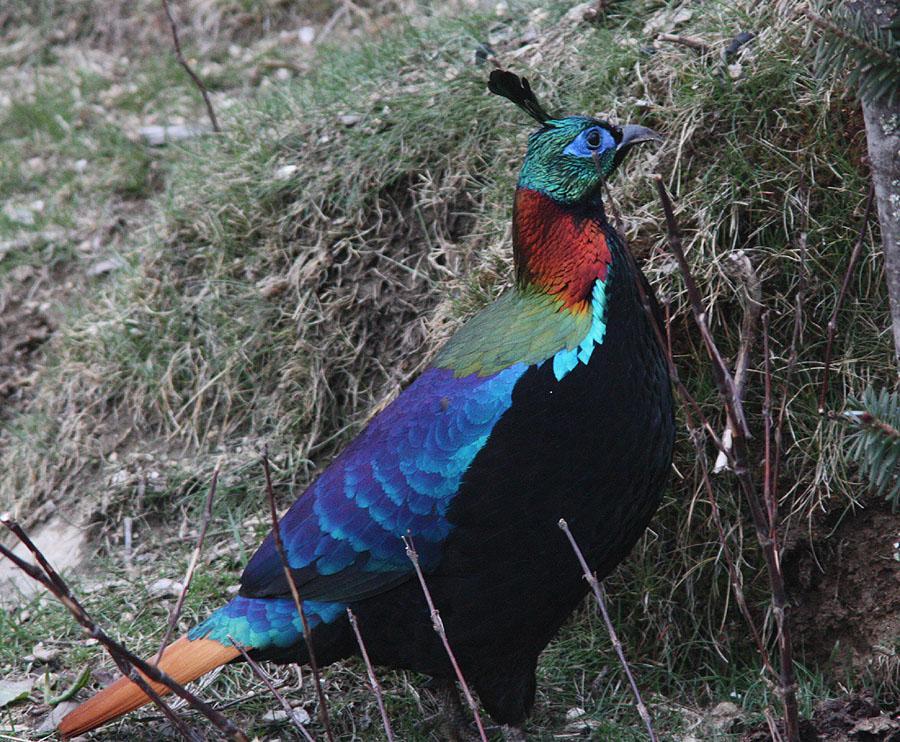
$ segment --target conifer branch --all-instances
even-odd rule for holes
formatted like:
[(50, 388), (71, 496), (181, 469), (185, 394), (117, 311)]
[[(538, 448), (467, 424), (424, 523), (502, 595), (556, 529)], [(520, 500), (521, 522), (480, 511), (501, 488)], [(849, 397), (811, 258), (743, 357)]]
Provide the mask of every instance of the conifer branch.
[(896, 510), (900, 502), (900, 392), (889, 393), (885, 388), (877, 393), (873, 387), (866, 389), (861, 400), (855, 402), (863, 409), (845, 412), (843, 418), (856, 428), (849, 441), (849, 454), (859, 465), (860, 473), (868, 479), (870, 485), (877, 494), (884, 494)]
[(849, 64), (851, 68), (847, 83), (851, 88), (858, 86), (859, 96), (871, 102), (881, 101), (891, 106), (896, 99), (898, 88), (896, 82), (900, 77), (900, 59), (897, 55), (898, 39), (892, 26), (878, 27), (867, 21), (866, 17), (858, 10), (854, 12), (839, 6), (831, 18), (826, 18), (804, 5), (796, 11), (814, 24), (822, 33), (817, 52), (817, 63), (822, 74), (834, 74)]

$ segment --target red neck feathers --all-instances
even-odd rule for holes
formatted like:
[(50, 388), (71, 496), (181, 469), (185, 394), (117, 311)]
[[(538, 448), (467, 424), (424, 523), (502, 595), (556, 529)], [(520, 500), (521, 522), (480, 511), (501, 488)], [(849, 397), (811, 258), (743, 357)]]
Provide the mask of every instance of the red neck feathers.
[(513, 243), (517, 280), (520, 286), (533, 285), (551, 294), (560, 296), (568, 307), (581, 306), (590, 299), (594, 283), (598, 278), (605, 281), (612, 258), (604, 230), (602, 205), (598, 203), (596, 214), (561, 205), (535, 190), (520, 188), (515, 192), (513, 227)]

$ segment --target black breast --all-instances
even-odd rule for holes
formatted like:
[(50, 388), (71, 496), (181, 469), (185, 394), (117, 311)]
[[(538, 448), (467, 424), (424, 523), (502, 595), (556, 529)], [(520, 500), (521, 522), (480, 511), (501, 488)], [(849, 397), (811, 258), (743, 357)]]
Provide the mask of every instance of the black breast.
[[(670, 469), (674, 432), (673, 403), (666, 364), (627, 267), (619, 267), (608, 282), (607, 331), (603, 344), (595, 348), (588, 365), (581, 364), (557, 382), (550, 361), (526, 371), (514, 389), (512, 403), (471, 465), (447, 515), (455, 527), (447, 541), (441, 564), (427, 579), (461, 665), (491, 715), (499, 722), (519, 722), (529, 712), (534, 696), (534, 668), (538, 655), (588, 590), (574, 555), (557, 522), (564, 518), (601, 579), (625, 557), (640, 536), (657, 506)], [(425, 611), (415, 619), (408, 601), (419, 602), (418, 585), (405, 585), (360, 608), (392, 635), (373, 649), (380, 662), (445, 676), (449, 670), (442, 648), (437, 644)], [(396, 640), (401, 631), (407, 641)]]

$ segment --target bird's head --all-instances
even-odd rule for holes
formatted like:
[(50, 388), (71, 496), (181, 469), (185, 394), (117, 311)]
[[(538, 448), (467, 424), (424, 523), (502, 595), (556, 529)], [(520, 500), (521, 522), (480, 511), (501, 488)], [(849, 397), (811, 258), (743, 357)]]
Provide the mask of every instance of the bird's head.
[(584, 116), (572, 116), (557, 118), (550, 116), (537, 101), (526, 79), (504, 70), (493, 70), (489, 80), (489, 89), (494, 93), (510, 99), (540, 123), (542, 127), (529, 136), (529, 144), (518, 182), (519, 187), (535, 190), (545, 194), (561, 204), (577, 204), (593, 197), (635, 144), (650, 141), (661, 141), (662, 137), (651, 129), (638, 125), (615, 126), (603, 121)]

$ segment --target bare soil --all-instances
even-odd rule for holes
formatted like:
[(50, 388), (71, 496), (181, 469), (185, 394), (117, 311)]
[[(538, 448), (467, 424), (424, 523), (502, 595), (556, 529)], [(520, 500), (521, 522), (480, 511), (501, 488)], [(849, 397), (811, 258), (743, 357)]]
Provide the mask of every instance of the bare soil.
[[(804, 742), (900, 742), (900, 709), (896, 709), (892, 712), (885, 712), (875, 701), (869, 691), (858, 694), (850, 694), (841, 698), (824, 701), (816, 706), (812, 719), (801, 722), (801, 737)], [(756, 727), (742, 737), (742, 742), (768, 742), (773, 738), (766, 725)]]
[(0, 289), (0, 416), (7, 417), (22, 400), (33, 382), (40, 358), (40, 348), (50, 337), (54, 328), (48, 309), (53, 293), (30, 266), (20, 266), (12, 271), (14, 280), (11, 286)]
[(822, 668), (832, 673), (839, 679), (856, 677), (868, 673), (883, 681), (896, 680), (900, 672), (900, 567), (898, 543), (900, 539), (900, 513), (892, 512), (890, 504), (875, 498), (854, 512), (837, 513), (815, 526), (810, 539), (800, 539), (787, 563), (791, 594), (795, 602), (792, 619), (800, 660), (805, 664)]

